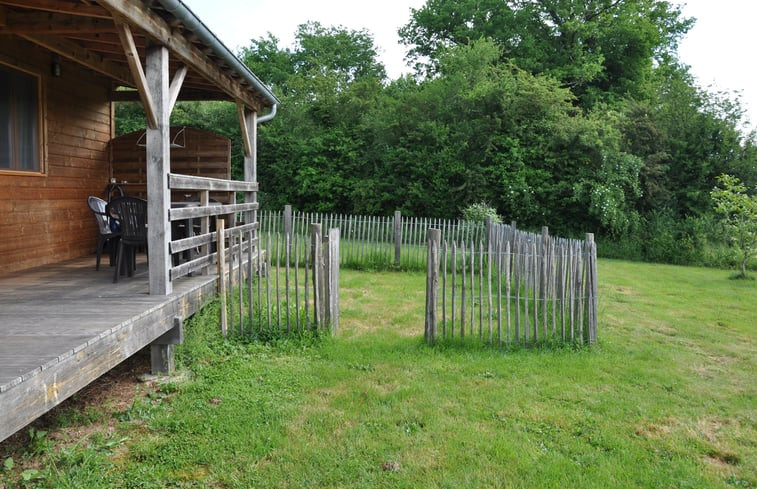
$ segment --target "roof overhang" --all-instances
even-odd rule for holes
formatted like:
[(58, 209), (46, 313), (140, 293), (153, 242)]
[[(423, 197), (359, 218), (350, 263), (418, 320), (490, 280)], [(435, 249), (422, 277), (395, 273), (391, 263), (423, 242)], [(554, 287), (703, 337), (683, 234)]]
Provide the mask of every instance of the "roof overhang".
[(19, 36), (60, 56), (80, 64), (111, 79), (113, 83), (112, 100), (139, 100), (139, 81), (135, 75), (134, 65), (135, 59), (143, 63), (148, 45), (164, 45), (170, 53), (170, 71), (175, 74), (186, 70), (177, 100), (229, 100), (260, 113), (280, 102), (274, 95), (202, 22), (181, 0), (0, 0), (0, 39), (6, 35)]

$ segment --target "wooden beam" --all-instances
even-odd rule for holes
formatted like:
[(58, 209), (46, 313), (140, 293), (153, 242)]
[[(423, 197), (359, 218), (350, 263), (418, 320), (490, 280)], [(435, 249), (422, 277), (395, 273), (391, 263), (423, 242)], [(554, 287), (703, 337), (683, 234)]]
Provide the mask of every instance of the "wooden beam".
[(27, 13), (17, 12), (7, 12), (5, 26), (0, 32), (7, 34), (34, 34), (38, 33), (47, 34), (67, 34), (81, 32), (95, 33), (102, 32), (113, 32), (113, 23), (102, 19), (79, 17), (69, 15), (38, 12)]
[(95, 71), (114, 79), (128, 86), (134, 86), (134, 82), (128, 70), (124, 70), (121, 65), (111, 62), (73, 42), (55, 36), (45, 35), (23, 35), (19, 36), (29, 41), (45, 48)]
[[(226, 93), (217, 90), (211, 91), (192, 89), (185, 86), (179, 93), (176, 101), (210, 101), (227, 100)], [(137, 90), (113, 90), (110, 95), (110, 101), (117, 102), (137, 102), (141, 101)]]
[(181, 65), (178, 69), (171, 81), (169, 88), (169, 96), (168, 109), (169, 113), (172, 112), (179, 95), (182, 85), (188, 71), (186, 65)]
[(244, 104), (238, 101), (237, 105), (238, 111), (238, 115), (242, 138), (244, 146), (244, 154), (246, 158), (252, 154), (253, 146), (250, 137), (250, 133), (248, 129), (247, 118), (247, 110)]
[(116, 28), (122, 43), (128, 64), (133, 77), (143, 105), (147, 119), (147, 125), (151, 128), (156, 128), (158, 123), (156, 113), (155, 105), (148, 86), (144, 71), (134, 40), (131, 30), (129, 26), (120, 22), (116, 22)]
[(93, 5), (89, 5), (79, 2), (62, 2), (58, 0), (0, 0), (0, 5), (40, 10), (51, 12), (106, 19), (112, 18), (111, 14), (105, 9), (99, 6)]
[(166, 47), (180, 60), (229, 95), (231, 99), (241, 101), (250, 108), (258, 112), (262, 111), (264, 106), (253, 90), (247, 88), (220, 69), (217, 64), (204, 55), (185, 38), (174, 30), (161, 18), (147, 7), (144, 3), (131, 0), (100, 0), (101, 4), (113, 13), (114, 17), (122, 17), (131, 25), (144, 31), (147, 35)]
[(3, 27), (7, 25), (6, 14), (6, 10), (4, 7), (0, 6), (0, 27)]
[(146, 55), (147, 88), (153, 97), (155, 122), (155, 126), (148, 126), (146, 133), (146, 172), (149, 228), (148, 233), (149, 292), (152, 295), (166, 295), (172, 293), (172, 284), (170, 276), (171, 257), (169, 253), (169, 244), (171, 237), (171, 230), (169, 221), (170, 193), (168, 185), (168, 175), (170, 171), (170, 129), (168, 104), (169, 96), (169, 52), (164, 46), (155, 45), (148, 47)]

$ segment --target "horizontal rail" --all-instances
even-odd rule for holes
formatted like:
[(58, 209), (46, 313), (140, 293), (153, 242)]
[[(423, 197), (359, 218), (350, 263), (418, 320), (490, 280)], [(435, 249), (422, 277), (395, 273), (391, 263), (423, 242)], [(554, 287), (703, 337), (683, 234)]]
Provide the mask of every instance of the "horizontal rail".
[(206, 206), (200, 206), (176, 208), (169, 209), (169, 220), (172, 221), (229, 214), (259, 209), (259, 203), (243, 203), (241, 204), (229, 204), (225, 205), (217, 204), (213, 204)]
[(176, 190), (190, 190), (227, 191), (258, 192), (258, 182), (247, 182), (231, 180), (226, 180), (213, 178), (184, 175), (170, 173), (168, 176), (169, 182), (169, 188)]
[[(177, 253), (201, 246), (210, 244), (217, 241), (217, 232), (210, 232), (212, 233), (198, 235), (171, 241), (170, 246), (170, 253)], [(258, 228), (258, 223), (250, 223), (226, 229), (224, 232), (225, 238), (235, 234), (249, 232)], [(253, 244), (257, 244), (257, 238), (256, 238)]]

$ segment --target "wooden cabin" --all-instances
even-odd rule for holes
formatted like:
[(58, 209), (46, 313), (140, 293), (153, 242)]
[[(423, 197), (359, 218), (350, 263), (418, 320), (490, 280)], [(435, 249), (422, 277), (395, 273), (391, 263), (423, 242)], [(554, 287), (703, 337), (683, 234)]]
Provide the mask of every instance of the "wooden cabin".
[[(208, 231), (207, 220), (219, 215), (243, 215), (235, 232), (248, 238), (247, 246), (257, 246), (256, 126), (274, 116), (278, 100), (180, 0), (0, 0), (0, 442), (136, 351), (163, 338), (156, 352), (165, 354), (168, 336), (183, 318), (207, 302), (215, 278), (207, 268), (215, 258), (209, 254), (177, 267), (171, 260), (172, 253), (202, 246), (206, 252), (219, 237)], [(97, 226), (86, 203), (88, 195), (102, 195), (110, 180), (126, 169), (111, 156), (115, 147), (113, 102), (140, 101), (145, 109), (147, 129), (133, 149), (143, 170), (140, 193), (148, 199), (148, 264), (143, 265), (143, 273), (111, 285), (111, 270), (93, 271)], [(237, 105), (245, 150), (244, 181), (232, 181), (217, 172), (172, 173), (173, 136), (168, 119), (176, 100), (225, 100)], [(203, 235), (179, 242), (171, 240), (171, 222), (189, 218), (203, 220)], [(194, 208), (171, 209), (172, 194), (187, 192), (200, 196), (201, 205)], [(241, 193), (243, 202), (230, 198), (215, 208), (206, 205), (212, 192)], [(93, 312), (107, 306), (118, 312), (105, 320)]]

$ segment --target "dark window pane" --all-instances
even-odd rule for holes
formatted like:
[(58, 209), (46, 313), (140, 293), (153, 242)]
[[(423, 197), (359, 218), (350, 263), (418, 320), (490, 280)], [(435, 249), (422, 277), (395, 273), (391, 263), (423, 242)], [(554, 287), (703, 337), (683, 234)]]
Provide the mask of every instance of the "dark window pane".
[(16, 125), (17, 158), (18, 170), (39, 171), (39, 165), (37, 137), (38, 127), (38, 108), (36, 79), (28, 75), (18, 74), (15, 81), (16, 109)]
[(10, 97), (10, 72), (0, 68), (0, 169), (7, 169), (11, 168), (12, 152), (12, 148), (11, 144), (12, 138), (11, 112)]
[(25, 171), (41, 171), (39, 121), (39, 81), (37, 77), (5, 67), (0, 67), (0, 169), (5, 169)]

